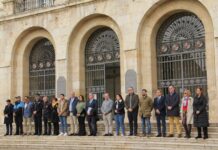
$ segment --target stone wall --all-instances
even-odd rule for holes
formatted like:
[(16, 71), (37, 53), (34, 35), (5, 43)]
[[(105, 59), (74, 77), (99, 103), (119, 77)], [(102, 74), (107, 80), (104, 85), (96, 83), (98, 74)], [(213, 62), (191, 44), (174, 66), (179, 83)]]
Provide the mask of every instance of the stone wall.
[(137, 76), (137, 86), (138, 92), (143, 88), (148, 89), (149, 95), (153, 96), (153, 92), (156, 87), (156, 82), (155, 55), (155, 33), (165, 18), (179, 11), (189, 11), (195, 13), (202, 21), (205, 27), (206, 33), (206, 47), (208, 78), (208, 87), (210, 102), (210, 116), (211, 122), (218, 122), (216, 115), (218, 94), (216, 94), (218, 90), (217, 84), (218, 82), (218, 70), (216, 66), (218, 66), (217, 40), (215, 40), (218, 36), (218, 1), (212, 0), (178, 0), (174, 1), (168, 0), (78, 0), (70, 2), (66, 1), (64, 4), (60, 1), (56, 1), (58, 5), (48, 8), (25, 12), (14, 15), (8, 15), (0, 18), (0, 96), (1, 102), (0, 109), (1, 111), (7, 98), (14, 98), (15, 95), (28, 95), (28, 89), (29, 85), (28, 80), (28, 62), (30, 50), (36, 41), (42, 38), (46, 37), (53, 43), (56, 55), (56, 84), (60, 78), (66, 80), (66, 92), (68, 96), (71, 89), (73, 89), (78, 93), (84, 94), (85, 90), (84, 53), (84, 48), (87, 40), (91, 33), (102, 26), (107, 26), (113, 29), (119, 38), (121, 51), (121, 86), (122, 94), (125, 95), (125, 75), (128, 70), (132, 70), (136, 72)]

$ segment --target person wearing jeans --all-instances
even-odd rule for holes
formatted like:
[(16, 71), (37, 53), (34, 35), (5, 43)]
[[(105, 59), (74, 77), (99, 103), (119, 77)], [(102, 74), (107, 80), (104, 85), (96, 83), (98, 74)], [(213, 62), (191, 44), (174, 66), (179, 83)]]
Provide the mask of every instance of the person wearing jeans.
[(116, 100), (114, 104), (114, 109), (113, 107), (115, 116), (116, 128), (116, 134), (118, 137), (119, 133), (119, 131), (121, 127), (121, 132), (122, 132), (121, 136), (125, 136), (125, 129), (124, 125), (125, 111), (125, 104), (123, 99), (121, 95), (120, 94), (116, 95)]
[(142, 125), (142, 132), (144, 136), (149, 136), (147, 137), (151, 136), (151, 124), (150, 122), (151, 112), (153, 108), (153, 102), (151, 98), (147, 95), (147, 91), (146, 89), (142, 89), (142, 95), (139, 102), (139, 116), (141, 117)]
[(60, 129), (61, 131), (59, 135), (60, 136), (64, 135), (65, 136), (69, 135), (67, 133), (67, 123), (68, 107), (68, 103), (66, 99), (65, 98), (64, 94), (60, 94), (60, 98), (58, 107), (58, 111), (59, 119), (61, 123)]
[(166, 137), (166, 113), (165, 98), (162, 94), (162, 92), (159, 88), (157, 91), (156, 89), (156, 97), (154, 98), (154, 102), (153, 107), (155, 111), (155, 113), (157, 124), (158, 133), (156, 137), (162, 137), (160, 136)]

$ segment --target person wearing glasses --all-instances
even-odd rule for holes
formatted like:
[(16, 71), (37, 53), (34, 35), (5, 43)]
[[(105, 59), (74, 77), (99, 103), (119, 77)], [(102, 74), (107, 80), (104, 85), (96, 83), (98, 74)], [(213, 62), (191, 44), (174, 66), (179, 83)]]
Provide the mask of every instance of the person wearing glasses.
[(182, 124), (184, 128), (185, 132), (185, 138), (191, 138), (191, 132), (193, 121), (193, 97), (192, 99), (190, 90), (185, 89), (187, 90), (184, 91), (184, 95), (182, 99), (181, 106), (181, 116)]

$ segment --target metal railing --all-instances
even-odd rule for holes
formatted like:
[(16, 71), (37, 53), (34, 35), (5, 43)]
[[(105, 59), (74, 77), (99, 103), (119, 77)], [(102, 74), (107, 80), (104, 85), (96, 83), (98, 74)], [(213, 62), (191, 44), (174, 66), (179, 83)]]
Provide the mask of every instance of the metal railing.
[(28, 11), (37, 9), (42, 8), (50, 7), (54, 5), (54, 0), (15, 0), (14, 5), (14, 12), (17, 13)]

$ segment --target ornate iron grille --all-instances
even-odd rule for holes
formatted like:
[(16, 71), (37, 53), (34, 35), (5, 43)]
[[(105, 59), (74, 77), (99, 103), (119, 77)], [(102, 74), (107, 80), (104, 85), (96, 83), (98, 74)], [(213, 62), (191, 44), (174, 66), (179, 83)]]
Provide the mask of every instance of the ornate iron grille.
[(29, 57), (29, 74), (30, 88), (29, 95), (32, 96), (38, 93), (42, 95), (50, 96), (54, 96), (55, 94), (55, 55), (54, 48), (50, 41), (47, 39), (42, 39), (36, 43), (32, 49), (32, 50)]
[(205, 57), (205, 32), (204, 27), (201, 21), (198, 17), (191, 13), (179, 13), (172, 16), (163, 23), (158, 32), (157, 37), (157, 60), (158, 76), (157, 74), (158, 82), (158, 86), (163, 89), (165, 95), (168, 91), (167, 88), (169, 85), (173, 85), (177, 88), (181, 94), (185, 88), (190, 89), (194, 95), (194, 93), (196, 86), (200, 86), (204, 88), (206, 92), (207, 86), (207, 75)]
[(120, 50), (118, 37), (117, 36), (115, 32), (109, 28), (101, 28), (94, 32), (90, 37), (87, 42), (85, 50), (85, 54), (86, 74), (86, 93), (93, 92), (97, 96), (99, 108), (101, 106), (103, 98), (103, 92), (104, 94), (106, 88), (105, 77), (105, 65), (111, 63), (118, 63), (120, 59), (120, 55), (119, 50)]
[(17, 0), (13, 3), (15, 3), (14, 9), (16, 14), (17, 13), (27, 11), (41, 8), (50, 7), (54, 5), (54, 0)]

